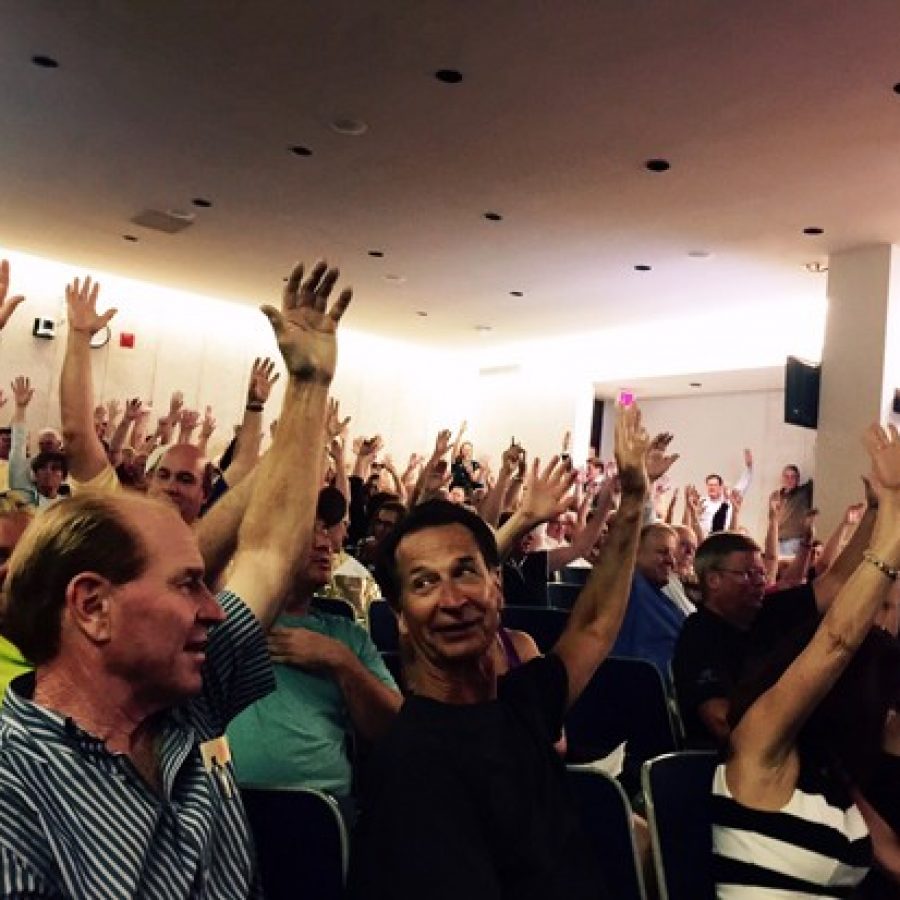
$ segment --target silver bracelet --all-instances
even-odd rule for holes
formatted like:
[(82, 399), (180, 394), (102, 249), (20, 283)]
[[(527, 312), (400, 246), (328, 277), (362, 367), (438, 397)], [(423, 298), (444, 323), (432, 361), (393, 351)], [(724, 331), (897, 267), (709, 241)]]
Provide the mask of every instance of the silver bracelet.
[(892, 567), (874, 555), (869, 549), (863, 552), (863, 559), (871, 564), (892, 581), (896, 581), (900, 575), (900, 569)]

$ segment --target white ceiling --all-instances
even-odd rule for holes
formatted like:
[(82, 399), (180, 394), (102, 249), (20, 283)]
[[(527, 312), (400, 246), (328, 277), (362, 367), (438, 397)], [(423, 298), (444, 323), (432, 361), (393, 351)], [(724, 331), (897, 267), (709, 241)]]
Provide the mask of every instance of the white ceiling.
[(654, 399), (716, 394), (743, 393), (749, 391), (767, 391), (784, 390), (785, 367), (763, 367), (756, 369), (746, 369), (739, 371), (697, 372), (665, 376), (629, 379), (625, 385), (621, 380), (597, 382), (594, 386), (597, 399), (616, 400), (623, 389), (633, 392), (636, 399)]
[[(898, 0), (759, 0), (741, 4), (709, 0), (477, 0), (333, 0), (325, 2), (214, 0), (144, 3), (115, 0), (0, 0), (0, 244), (207, 294), (256, 303), (271, 299), (292, 260), (324, 254), (342, 266), (359, 297), (347, 319), (357, 329), (456, 346), (568, 333), (761, 301), (820, 299), (825, 281), (802, 267), (838, 248), (900, 238), (900, 98), (891, 88), (900, 78)], [(147, 207), (196, 212), (196, 224), (177, 237), (141, 229), (128, 219)], [(336, 134), (328, 124), (339, 115), (363, 119), (370, 128), (361, 138)], [(432, 76), (437, 68), (459, 68), (464, 82), (447, 86)], [(669, 173), (649, 173), (642, 164), (655, 156), (671, 160)], [(51, 71), (30, 64), (34, 53), (55, 57), (61, 66)], [(296, 143), (314, 153), (302, 159), (287, 151)], [(802, 235), (805, 225), (825, 228), (820, 238)], [(193, 209), (196, 196), (211, 199), (212, 209)], [(504, 214), (497, 224), (481, 217), (488, 209)], [(697, 250), (711, 251), (711, 259), (689, 258)]]

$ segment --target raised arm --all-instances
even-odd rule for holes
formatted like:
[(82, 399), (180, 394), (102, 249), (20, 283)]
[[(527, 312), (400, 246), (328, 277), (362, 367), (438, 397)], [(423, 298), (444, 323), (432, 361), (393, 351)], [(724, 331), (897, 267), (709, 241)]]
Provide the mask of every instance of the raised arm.
[(304, 280), (303, 264), (296, 266), (285, 288), (281, 310), (265, 306), (289, 374), (284, 403), (272, 447), (260, 463), (255, 487), (240, 527), (237, 550), (227, 586), (241, 596), (266, 628), (278, 613), (300, 561), (309, 550), (320, 483), (321, 452), (328, 393), (335, 370), (337, 353), (336, 334), (338, 323), (350, 302), (351, 290), (344, 290), (328, 311), (328, 299), (340, 273), (319, 262)]
[(216, 420), (213, 416), (211, 406), (206, 405), (203, 418), (201, 424), (197, 447), (205, 457), (208, 453), (208, 446), (209, 440), (214, 432), (216, 427)]
[(764, 558), (766, 573), (766, 583), (770, 586), (775, 584), (778, 579), (779, 557), (779, 520), (781, 512), (782, 500), (776, 495), (769, 498), (767, 528), (765, 542)]
[(107, 325), (116, 312), (113, 308), (101, 314), (96, 311), (100, 286), (87, 277), (82, 284), (78, 278), (65, 288), (68, 313), (68, 336), (61, 375), (60, 392), (62, 427), (70, 473), (76, 481), (86, 482), (97, 476), (109, 465), (104, 448), (95, 430), (93, 417), (94, 407), (90, 352), (90, 341), (92, 336)]
[[(133, 427), (134, 423), (142, 414), (142, 401), (136, 397), (126, 401), (123, 416), (115, 426), (110, 439), (109, 455), (111, 464), (115, 466), (121, 462), (122, 456), (122, 450), (126, 445), (128, 436)], [(110, 410), (110, 422), (114, 419)]]
[(26, 419), (27, 408), (33, 397), (34, 391), (27, 377), (17, 376), (10, 385), (14, 401), (14, 409), (11, 421), (11, 443), (9, 459), (9, 488), (31, 494), (35, 487), (29, 476), (29, 468), (26, 451), (27, 434)]
[[(335, 473), (335, 486), (342, 494), (349, 504), (350, 498), (350, 486), (346, 464), (346, 443), (349, 425), (351, 417), (340, 418), (340, 405), (337, 399), (331, 398), (329, 402), (326, 423), (327, 450), (333, 462)], [(398, 492), (402, 497), (404, 492)]]
[(894, 583), (900, 563), (900, 436), (892, 425), (888, 434), (875, 424), (866, 433), (864, 440), (872, 460), (874, 476), (880, 484), (881, 496), (870, 550), (830, 606), (811, 641), (786, 670), (776, 684), (755, 701), (733, 731), (731, 742), (734, 753), (729, 764), (729, 782), (745, 795), (762, 802), (776, 803), (788, 796), (796, 780), (796, 761), (794, 747), (800, 729), (846, 668), (872, 626), (876, 615)]
[(17, 295), (9, 296), (10, 268), (7, 259), (0, 261), (0, 331), (4, 328), (11, 317), (15, 310), (25, 299), (23, 295)]
[(518, 460), (522, 448), (512, 442), (509, 447), (502, 453), (501, 462), (495, 483), (488, 490), (487, 495), (482, 503), (479, 511), (482, 518), (492, 527), (497, 529), (504, 502), (511, 481), (518, 469)]
[(615, 447), (622, 492), (620, 505), (599, 559), (572, 610), (565, 630), (553, 650), (564, 662), (568, 675), (569, 687), (568, 702), (570, 706), (577, 700), (598, 667), (607, 656), (615, 641), (625, 613), (633, 574), (643, 506), (649, 488), (645, 460), (649, 445), (648, 435), (641, 426), (640, 412), (636, 405), (619, 409), (615, 428)]

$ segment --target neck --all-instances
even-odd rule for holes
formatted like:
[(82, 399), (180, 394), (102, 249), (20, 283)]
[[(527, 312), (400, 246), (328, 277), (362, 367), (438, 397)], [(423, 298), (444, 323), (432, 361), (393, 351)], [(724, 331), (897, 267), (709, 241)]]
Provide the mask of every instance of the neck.
[(451, 667), (439, 667), (426, 659), (417, 656), (412, 679), (415, 685), (415, 694), (452, 705), (464, 705), (484, 702), (496, 699), (497, 693), (497, 682), (490, 646), (484, 656), (478, 659), (462, 662)]
[(283, 608), (284, 613), (297, 616), (303, 616), (308, 614), (313, 596), (315, 592), (314, 588), (306, 585), (302, 585), (294, 588), (289, 599)]
[(59, 658), (37, 669), (34, 699), (36, 703), (75, 721), (80, 728), (105, 743), (110, 751), (134, 756), (141, 746), (152, 740), (154, 716), (165, 706), (159, 702), (151, 703), (136, 696), (134, 691), (123, 679), (106, 677), (97, 679), (97, 671), (84, 665), (81, 659), (66, 660)]

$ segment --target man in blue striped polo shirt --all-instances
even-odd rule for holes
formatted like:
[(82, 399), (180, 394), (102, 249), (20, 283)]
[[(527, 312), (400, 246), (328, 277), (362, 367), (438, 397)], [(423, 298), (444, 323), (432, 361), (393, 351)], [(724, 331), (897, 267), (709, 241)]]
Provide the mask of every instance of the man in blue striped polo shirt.
[[(260, 895), (252, 845), (224, 735), (229, 720), (275, 686), (264, 639), (305, 547), (301, 536), (312, 534), (327, 396), (336, 361), (335, 328), (351, 297), (346, 290), (326, 313), (327, 301), (339, 273), (320, 262), (303, 282), (303, 266), (296, 267), (288, 282), (281, 311), (266, 307), (291, 377), (273, 449), (261, 463), (253, 483), (240, 486), (216, 506), (217, 528), (204, 528), (204, 542), (228, 542), (240, 521), (234, 564), (225, 590), (214, 598), (204, 584), (204, 562), (194, 534), (170, 504), (130, 495), (104, 496), (88, 493), (52, 508), (25, 533), (11, 559), (2, 631), (36, 668), (12, 682), (0, 715), (0, 898), (240, 898)], [(94, 295), (84, 299), (99, 328)]]

